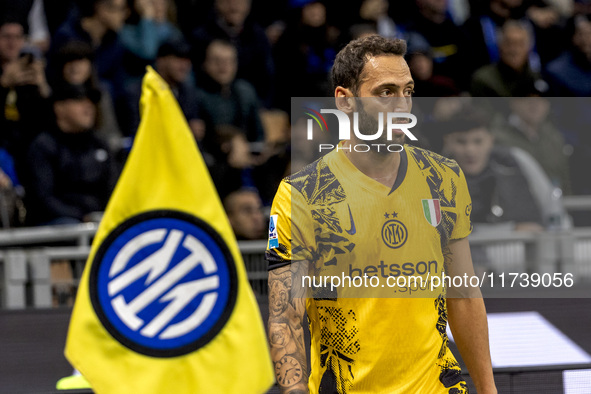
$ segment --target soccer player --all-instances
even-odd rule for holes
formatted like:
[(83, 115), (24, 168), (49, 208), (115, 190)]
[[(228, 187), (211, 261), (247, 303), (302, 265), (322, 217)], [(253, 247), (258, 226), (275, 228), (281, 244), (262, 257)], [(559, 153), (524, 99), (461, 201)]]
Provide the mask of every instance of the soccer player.
[[(336, 149), (282, 181), (273, 203), (266, 256), (269, 263), (269, 337), (277, 381), (284, 393), (467, 393), (467, 387), (458, 364), (448, 347), (447, 321), (479, 394), (496, 392), (490, 358), (486, 312), (478, 289), (456, 287), (454, 299), (442, 288), (430, 293), (420, 286), (405, 285), (380, 288), (364, 297), (357, 293), (346, 293), (345, 288), (315, 287), (307, 298), (302, 277), (311, 274), (345, 274), (350, 277), (368, 276), (382, 281), (418, 277), (474, 275), (467, 237), (471, 230), (470, 215), (471, 203), (464, 176), (457, 163), (429, 151), (405, 145), (402, 151), (393, 153), (375, 148), (366, 153), (349, 148), (361, 142), (353, 133), (351, 139), (342, 141)], [(383, 108), (394, 106), (396, 112), (410, 113), (414, 83), (404, 58), (406, 42), (371, 36), (351, 41), (337, 56), (331, 72), (337, 108), (348, 115), (352, 125), (357, 112), (360, 133), (375, 134)], [(310, 377), (302, 325), (306, 310), (311, 334)], [(405, 136), (401, 130), (394, 130), (390, 143), (404, 144)]]

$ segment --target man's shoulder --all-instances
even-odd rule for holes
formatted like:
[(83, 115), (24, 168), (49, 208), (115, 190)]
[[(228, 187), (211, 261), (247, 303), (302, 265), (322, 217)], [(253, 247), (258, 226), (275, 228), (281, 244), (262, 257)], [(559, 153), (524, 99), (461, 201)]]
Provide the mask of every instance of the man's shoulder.
[(518, 164), (513, 153), (512, 154), (512, 149), (520, 149), (518, 148), (512, 148), (507, 146), (499, 145), (494, 147), (490, 154), (489, 162), (494, 165), (506, 168), (511, 168), (518, 167)]
[(42, 131), (34, 138), (28, 150), (30, 156), (39, 157), (49, 155), (56, 155), (59, 149), (59, 144), (53, 131)]
[(423, 170), (432, 167), (443, 170), (447, 173), (449, 171), (453, 172), (457, 176), (459, 176), (461, 171), (457, 162), (442, 155), (423, 148), (408, 145), (404, 147), (410, 157), (418, 166), (420, 170)]
[(473, 80), (478, 81), (488, 80), (492, 78), (498, 78), (499, 76), (499, 70), (496, 64), (490, 64), (483, 66), (476, 70), (473, 75)]
[(566, 69), (570, 69), (574, 67), (574, 63), (570, 52), (565, 52), (553, 60), (548, 63), (546, 67), (546, 73), (555, 76), (560, 76), (564, 74)]
[(52, 130), (43, 130), (33, 139), (32, 144), (34, 144), (40, 146), (45, 146), (50, 145), (54, 146), (57, 145), (56, 131)]
[(335, 174), (329, 166), (325, 155), (311, 163), (305, 166), (300, 170), (289, 176), (283, 179), (284, 183), (301, 194), (309, 205), (323, 205), (341, 201), (344, 197), (343, 189)]
[(256, 102), (257, 99), (255, 87), (251, 83), (246, 80), (242, 79), (236, 79), (233, 83), (233, 89), (237, 95), (244, 99), (248, 102)]

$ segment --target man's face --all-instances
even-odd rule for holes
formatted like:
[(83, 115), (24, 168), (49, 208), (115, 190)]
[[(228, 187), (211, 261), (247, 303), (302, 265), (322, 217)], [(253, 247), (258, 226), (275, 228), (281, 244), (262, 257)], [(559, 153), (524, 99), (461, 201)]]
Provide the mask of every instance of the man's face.
[(22, 25), (15, 23), (8, 23), (0, 27), (0, 60), (10, 62), (18, 59), (25, 42), (25, 39)]
[(262, 213), (262, 206), (259, 196), (254, 192), (242, 192), (229, 197), (230, 199), (227, 204), (228, 216), (233, 229), (237, 237), (248, 239), (260, 239), (263, 235), (265, 228), (264, 217)]
[(445, 138), (445, 148), (458, 163), (464, 172), (469, 175), (478, 175), (484, 170), (489, 161), (490, 154), (494, 145), (494, 138), (483, 126), (466, 132), (457, 132), (449, 134)]
[(235, 27), (239, 27), (243, 25), (246, 19), (250, 12), (251, 4), (250, 0), (218, 0), (214, 3), (219, 14), (224, 20), (228, 25)]
[(75, 85), (80, 85), (84, 83), (91, 77), (92, 67), (91, 61), (88, 59), (78, 59), (69, 62), (64, 65), (63, 70), (63, 74), (64, 80), (70, 84)]
[(109, 29), (116, 32), (120, 30), (124, 23), (128, 15), (128, 10), (126, 0), (110, 0), (108, 1), (98, 3), (96, 7), (96, 15), (101, 22)]
[(169, 55), (164, 57), (158, 58), (156, 63), (158, 71), (168, 80), (172, 81), (176, 83), (183, 83), (187, 78), (190, 72), (191, 68), (191, 63), (190, 59), (179, 57), (173, 55)]
[(80, 132), (88, 130), (95, 126), (96, 118), (96, 107), (89, 99), (85, 98), (81, 99), (72, 99), (59, 101), (54, 104), (55, 111), (58, 122), (66, 126), (67, 129), (61, 131), (68, 132)]
[(326, 8), (322, 3), (314, 2), (304, 6), (302, 10), (302, 23), (307, 26), (314, 27), (318, 27), (323, 26), (326, 22)]
[(433, 60), (425, 54), (417, 54), (412, 55), (409, 61), (409, 66), (412, 71), (412, 74), (418, 79), (416, 80), (424, 81), (428, 80), (433, 74)]
[(231, 83), (235, 78), (237, 70), (237, 55), (235, 49), (226, 45), (214, 42), (208, 47), (204, 64), (204, 70), (211, 78), (221, 85), (226, 85)]
[(360, 16), (364, 19), (369, 20), (376, 21), (382, 16), (386, 15), (388, 11), (389, 5), (386, 0), (363, 0), (360, 9)]
[[(385, 141), (386, 136), (387, 112), (399, 112), (410, 113), (412, 106), (412, 96), (414, 84), (408, 65), (402, 56), (388, 55), (370, 57), (365, 65), (361, 74), (361, 82), (355, 94), (356, 96), (362, 98), (357, 100), (357, 111), (359, 115), (359, 130), (365, 134), (374, 134), (378, 129), (378, 115), (382, 112), (384, 129), (382, 136), (383, 140), (375, 141), (381, 143), (404, 144), (405, 134), (400, 130), (393, 130), (393, 141)], [(409, 119), (398, 119), (397, 123), (407, 123)]]
[(521, 97), (519, 98), (515, 97), (510, 100), (510, 107), (513, 113), (520, 117), (524, 122), (533, 127), (536, 128), (547, 118), (550, 110), (550, 103), (546, 98), (540, 97)]
[(510, 28), (505, 31), (502, 39), (499, 45), (500, 58), (503, 63), (515, 70), (521, 70), (527, 64), (530, 47), (530, 41), (527, 33), (525, 30), (518, 28)]
[(444, 13), (446, 12), (447, 2), (446, 0), (416, 0), (417, 6), (418, 4), (419, 9), (425, 10), (430, 12), (439, 13)]
[(577, 22), (576, 29), (575, 33), (573, 37), (573, 43), (579, 50), (582, 53), (586, 56), (591, 59), (591, 22), (586, 20)]

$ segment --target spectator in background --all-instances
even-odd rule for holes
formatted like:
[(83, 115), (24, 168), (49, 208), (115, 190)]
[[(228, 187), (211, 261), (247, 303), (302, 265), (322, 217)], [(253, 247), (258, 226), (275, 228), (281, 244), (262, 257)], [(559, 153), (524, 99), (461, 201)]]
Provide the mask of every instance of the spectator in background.
[(26, 211), (22, 201), (24, 194), (24, 190), (19, 181), (16, 172), (12, 156), (4, 149), (0, 147), (0, 227), (5, 228), (18, 226), (24, 224)]
[(273, 198), (282, 179), (289, 174), (288, 170), (291, 162), (291, 142), (290, 121), (288, 113), (278, 110), (262, 111), (261, 118), (265, 132), (265, 142), (264, 147), (259, 154), (254, 155), (255, 161), (252, 177), (255, 185), (262, 200), (264, 206), (271, 206)]
[(349, 30), (349, 35), (351, 40), (356, 40), (354, 39), (363, 38), (372, 35), (378, 34), (376, 28), (373, 24), (367, 23), (360, 23), (351, 26)]
[(52, 38), (52, 44), (50, 49), (49, 62), (50, 71), (53, 72), (54, 57), (62, 46), (72, 41), (80, 41), (89, 44), (93, 50), (93, 60), (100, 82), (104, 84), (116, 105), (123, 96), (125, 79), (125, 75), (123, 67), (123, 60), (124, 48), (117, 33), (121, 29), (128, 14), (126, 0), (87, 0), (79, 2), (79, 18), (69, 18), (56, 32)]
[(480, 224), (495, 224), (504, 223), (512, 226), (517, 230), (541, 230), (542, 215), (536, 200), (530, 191), (526, 177), (508, 147), (494, 146), (494, 137), (491, 132), (484, 117), (475, 113), (471, 114), (463, 110), (460, 115), (456, 115), (453, 119), (440, 125), (446, 132), (444, 139), (444, 152), (456, 160), (464, 172), (472, 200), (471, 219), (477, 231)]
[(0, 23), (0, 147), (4, 147), (15, 160), (17, 172), (22, 173), (27, 147), (44, 125), (48, 117), (48, 110), (46, 100), (50, 93), (50, 89), (45, 77), (44, 64), (40, 54), (36, 48), (26, 48), (23, 25), (17, 21), (8, 19)]
[[(196, 70), (202, 65), (206, 56), (206, 50), (211, 42), (217, 39), (229, 41), (237, 48), (238, 64), (237, 77), (248, 81), (255, 87), (258, 98), (267, 105), (271, 103), (274, 72), (274, 68), (270, 45), (263, 29), (250, 18), (248, 18), (251, 8), (251, 0), (214, 0), (214, 12), (205, 25), (198, 28), (192, 33), (193, 59), (193, 65)], [(202, 82), (198, 80), (198, 85)]]
[(464, 24), (462, 28), (468, 40), (470, 51), (469, 63), (471, 71), (476, 70), (486, 65), (498, 62), (500, 58), (499, 47), (499, 35), (504, 24), (510, 20), (519, 20), (525, 17), (525, 8), (522, 0), (490, 0), (485, 2), (475, 1), (471, 7), (473, 12), (471, 16)]
[(545, 74), (548, 80), (552, 95), (564, 97), (574, 96), (585, 97), (591, 96), (591, 22), (588, 16), (578, 15), (569, 21), (568, 28), (570, 40), (567, 50), (559, 57), (547, 65)]
[(433, 75), (434, 66), (432, 56), (429, 49), (418, 49), (414, 50), (411, 46), (408, 51), (407, 60), (415, 85), (414, 89), (416, 93), (413, 95), (419, 97), (442, 97), (459, 95), (460, 91), (452, 79), (441, 75)]
[(78, 41), (72, 41), (60, 48), (55, 56), (55, 74), (50, 82), (53, 88), (58, 90), (67, 85), (73, 85), (82, 87), (88, 89), (97, 89), (101, 91), (101, 97), (98, 107), (100, 115), (100, 122), (97, 126), (98, 135), (106, 141), (108, 141), (109, 145), (113, 151), (121, 148), (121, 142), (122, 134), (115, 115), (115, 111), (112, 99), (108, 91), (100, 86), (96, 74), (93, 63), (93, 52), (91, 47), (87, 43)]
[(503, 26), (510, 20), (518, 20), (528, 25), (532, 33), (531, 38), (530, 65), (534, 71), (540, 72), (541, 62), (545, 62), (558, 54), (560, 50), (562, 39), (561, 29), (559, 25), (561, 21), (560, 17), (559, 6), (554, 7), (554, 2), (542, 0), (490, 0), (481, 12), (475, 13), (462, 27), (469, 39), (470, 55), (470, 69), (475, 70), (485, 65), (498, 62), (500, 58), (500, 50), (499, 35)]
[(264, 239), (265, 235), (265, 218), (262, 211), (261, 199), (255, 189), (243, 188), (230, 193), (224, 200), (223, 203), (231, 225), (235, 235), (238, 240), (253, 240)]
[(40, 134), (31, 145), (27, 161), (30, 175), (27, 187), (27, 198), (28, 220), (32, 225), (76, 223), (89, 220), (90, 216), (95, 212), (104, 210), (114, 183), (114, 178), (111, 155), (106, 144), (95, 135), (94, 127), (97, 120), (96, 105), (100, 98), (100, 91), (87, 89), (82, 86), (67, 85), (53, 94), (54, 101), (55, 127), (51, 130)]
[(253, 165), (254, 161), (247, 140), (245, 139), (243, 131), (231, 125), (219, 125), (215, 131), (215, 140), (209, 152), (205, 152), (204, 157), (213, 181), (222, 200), (232, 192), (243, 187), (254, 187), (254, 182), (252, 177)]
[[(559, 55), (564, 47), (564, 42), (566, 38), (563, 32), (565, 19), (571, 16), (572, 0), (531, 0), (523, 2), (527, 5), (526, 16), (531, 23), (533, 27), (535, 42), (535, 51), (539, 56), (539, 60), (541, 64), (545, 64)], [(539, 68), (535, 71), (540, 71), (542, 67), (538, 66)]]
[(77, 6), (78, 0), (43, 0), (44, 6), (44, 12), (46, 17), (47, 25), (50, 35), (50, 45), (54, 34), (66, 20), (78, 14), (78, 10)]
[(517, 96), (522, 92), (529, 90), (531, 86), (535, 86), (539, 91), (544, 92), (548, 89), (547, 83), (541, 79), (540, 75), (530, 69), (528, 58), (532, 45), (532, 37), (531, 30), (528, 25), (515, 21), (509, 21), (503, 26), (499, 43), (500, 60), (496, 63), (482, 67), (475, 72), (472, 78), (470, 93), (477, 97), (510, 97)]
[[(362, 24), (368, 24), (374, 27), (375, 33), (387, 38), (399, 38), (407, 41), (407, 45), (410, 49), (415, 48), (419, 48), (425, 51), (429, 50), (429, 44), (422, 35), (414, 31), (410, 31), (394, 23), (393, 19), (389, 17), (388, 12), (389, 8), (389, 4), (387, 0), (363, 0), (360, 7), (359, 14)], [(354, 39), (359, 37), (352, 37)]]
[[(191, 78), (190, 46), (183, 40), (170, 40), (165, 42), (159, 47), (154, 68), (169, 85), (186, 119), (195, 138), (198, 142), (203, 139), (205, 132), (205, 126), (203, 121), (199, 117), (199, 107), (198, 94)], [(137, 82), (130, 90), (128, 101), (132, 118), (131, 125), (128, 131), (129, 135), (134, 135), (140, 123), (139, 102), (141, 94), (141, 83)]]
[(497, 118), (493, 124), (493, 128), (498, 144), (513, 147), (517, 147), (529, 153), (541, 166), (555, 187), (560, 187), (565, 194), (570, 194), (571, 189), (570, 185), (568, 163), (568, 155), (569, 151), (560, 132), (549, 119), (550, 103), (548, 99), (536, 95), (540, 93), (531, 88), (529, 94), (522, 94), (529, 97), (516, 97), (509, 100), (510, 114), (506, 119)]
[[(569, 97), (577, 95), (577, 99), (564, 99), (553, 102), (553, 109), (557, 108), (561, 130), (566, 140), (573, 148), (573, 152), (570, 158), (570, 176), (573, 194), (591, 194), (591, 179), (585, 170), (590, 167), (591, 151), (591, 135), (588, 130), (591, 123), (591, 114), (589, 110), (591, 102), (591, 23), (588, 16), (578, 15), (569, 21), (567, 29), (571, 38), (568, 48), (560, 57), (547, 65), (546, 74), (552, 96)], [(574, 219), (578, 221), (586, 213), (580, 212)], [(585, 225), (591, 225), (591, 218), (587, 217)]]
[(591, 14), (591, 1), (587, 0), (574, 0), (574, 14), (577, 15), (584, 15)]
[(205, 143), (207, 148), (215, 139), (215, 128), (220, 125), (232, 125), (242, 130), (247, 140), (251, 142), (264, 140), (264, 134), (259, 114), (259, 103), (254, 89), (251, 84), (244, 80), (236, 79), (238, 64), (237, 52), (235, 47), (229, 42), (221, 40), (215, 40), (207, 47), (205, 60), (202, 69), (204, 74), (200, 81), (198, 92), (198, 101), (201, 106), (201, 118), (205, 123), (206, 130)]
[(337, 45), (338, 31), (327, 23), (327, 9), (321, 1), (305, 1), (302, 7), (293, 11), (298, 14), (295, 21), (287, 27), (274, 49), (274, 55), (277, 67), (277, 76), (278, 86), (290, 86), (289, 94), (278, 91), (276, 95), (276, 105), (284, 111), (290, 111), (290, 97), (324, 97), (330, 93), (330, 85), (328, 76), (337, 52)]
[(372, 24), (375, 28), (377, 34), (387, 38), (400, 38), (400, 29), (388, 15), (388, 11), (389, 5), (387, 0), (363, 0), (361, 3), (359, 13), (360, 18), (366, 23)]
[(421, 34), (427, 41), (430, 47), (434, 64), (434, 74), (448, 77), (453, 79), (457, 85), (463, 88), (467, 86), (469, 82), (467, 79), (467, 63), (464, 58), (464, 52), (466, 49), (466, 40), (461, 30), (453, 21), (447, 12), (447, 4), (446, 0), (416, 0), (417, 12), (413, 22), (408, 26), (409, 30), (415, 31)]
[(158, 49), (164, 42), (184, 39), (181, 32), (174, 24), (175, 16), (175, 6), (173, 0), (130, 0), (131, 14), (120, 32), (121, 41), (127, 50), (124, 59), (128, 77), (127, 83), (130, 84), (144, 76), (146, 65), (151, 65), (155, 61)]
[(48, 29), (48, 23), (45, 12), (44, 0), (0, 0), (0, 16), (4, 17), (8, 16), (18, 21), (23, 26), (24, 30), (27, 34), (29, 44), (36, 47), (43, 53), (47, 51), (50, 40), (50, 33)]

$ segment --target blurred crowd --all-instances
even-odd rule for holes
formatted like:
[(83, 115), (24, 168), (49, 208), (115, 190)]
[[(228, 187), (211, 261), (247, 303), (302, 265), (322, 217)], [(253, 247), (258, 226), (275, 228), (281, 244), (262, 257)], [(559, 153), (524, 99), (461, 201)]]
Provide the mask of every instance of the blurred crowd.
[[(139, 123), (139, 99), (145, 66), (151, 65), (171, 86), (202, 153), (239, 240), (265, 237), (264, 207), (269, 207), (280, 180), (294, 169), (291, 161), (290, 98), (295, 97), (326, 97), (332, 95), (328, 75), (337, 52), (350, 40), (371, 34), (408, 40), (407, 60), (416, 83), (415, 97), (513, 97), (506, 111), (476, 127), (473, 119), (447, 119), (448, 132), (424, 130), (423, 145), (456, 158), (466, 173), (474, 202), (473, 217), (482, 222), (511, 221), (526, 229), (549, 227), (554, 219), (545, 217), (543, 200), (528, 204), (544, 186), (554, 198), (564, 193), (591, 194), (591, 182), (580, 172), (591, 155), (591, 142), (582, 128), (557, 126), (550, 113), (547, 97), (591, 97), (591, 0), (321, 0), (0, 0), (0, 215), (2, 227), (74, 223), (92, 220), (103, 210), (131, 146)], [(548, 180), (542, 186), (522, 181), (534, 172)], [(581, 126), (589, 115), (582, 100), (580, 106)], [(563, 105), (562, 114), (572, 110), (572, 105)]]

